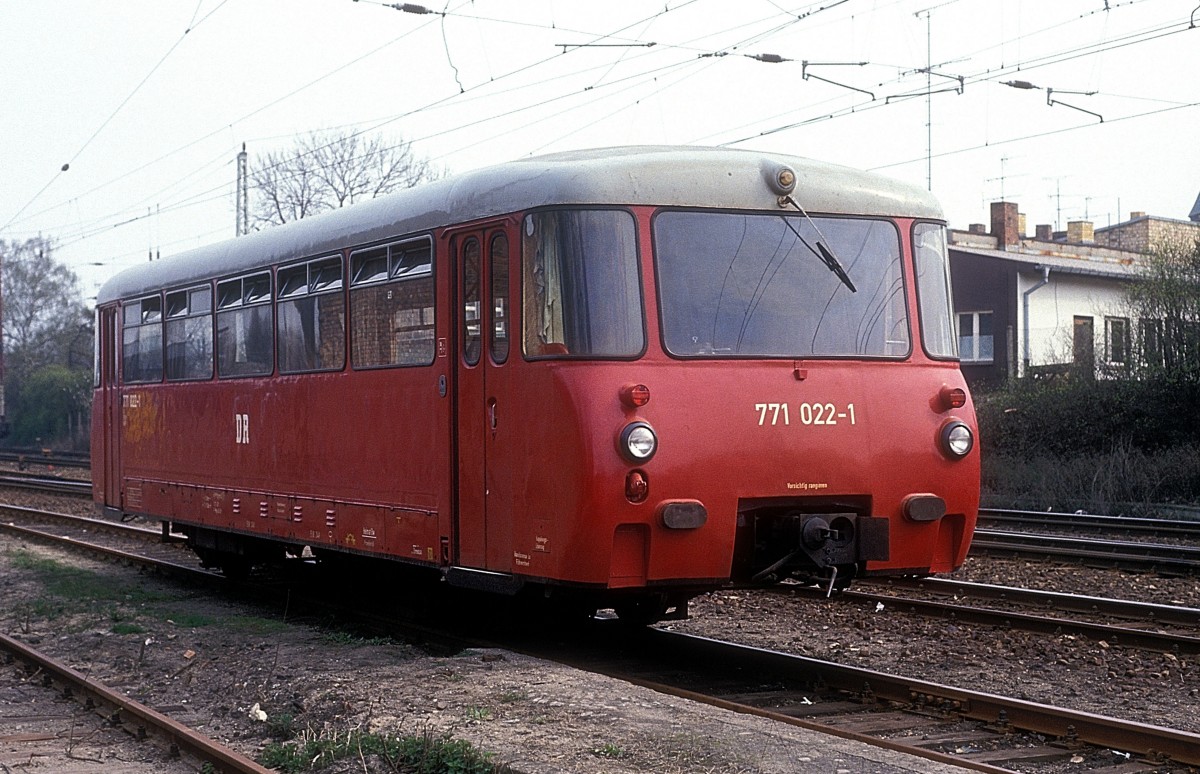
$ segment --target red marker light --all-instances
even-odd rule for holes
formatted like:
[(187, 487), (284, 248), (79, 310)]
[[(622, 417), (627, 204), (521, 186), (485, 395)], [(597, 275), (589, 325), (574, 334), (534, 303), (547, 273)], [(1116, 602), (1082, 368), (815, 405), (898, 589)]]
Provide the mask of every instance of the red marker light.
[(650, 399), (650, 392), (648, 387), (643, 384), (631, 384), (625, 386), (621, 389), (620, 396), (621, 402), (632, 408), (636, 408), (646, 405)]
[(948, 386), (943, 386), (939, 392), (939, 401), (944, 409), (959, 408), (963, 407), (966, 402), (966, 393), (964, 389), (960, 388), (952, 388)]
[(648, 479), (642, 471), (635, 470), (628, 473), (625, 486), (625, 494), (627, 499), (633, 503), (639, 503), (647, 500), (649, 487)]

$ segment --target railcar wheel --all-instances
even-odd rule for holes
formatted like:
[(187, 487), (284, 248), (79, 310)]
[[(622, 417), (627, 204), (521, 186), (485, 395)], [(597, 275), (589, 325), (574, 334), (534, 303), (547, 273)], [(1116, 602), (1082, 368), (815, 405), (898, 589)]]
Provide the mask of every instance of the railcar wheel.
[(664, 595), (646, 595), (636, 597), (614, 604), (613, 608), (619, 620), (627, 625), (640, 627), (654, 624), (661, 620), (667, 612), (667, 601)]
[(246, 557), (235, 555), (228, 555), (220, 558), (219, 563), (220, 568), (223, 575), (231, 580), (240, 581), (246, 580), (249, 577), (251, 569), (251, 563)]

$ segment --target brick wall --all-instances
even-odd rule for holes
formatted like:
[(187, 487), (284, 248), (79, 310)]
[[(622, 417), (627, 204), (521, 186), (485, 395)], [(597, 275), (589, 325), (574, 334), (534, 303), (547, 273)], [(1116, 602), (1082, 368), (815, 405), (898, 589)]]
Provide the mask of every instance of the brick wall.
[(1181, 239), (1195, 240), (1200, 237), (1200, 224), (1151, 216), (1140, 218), (1095, 232), (1095, 242), (1099, 245), (1142, 253), (1147, 252), (1156, 244), (1163, 241)]

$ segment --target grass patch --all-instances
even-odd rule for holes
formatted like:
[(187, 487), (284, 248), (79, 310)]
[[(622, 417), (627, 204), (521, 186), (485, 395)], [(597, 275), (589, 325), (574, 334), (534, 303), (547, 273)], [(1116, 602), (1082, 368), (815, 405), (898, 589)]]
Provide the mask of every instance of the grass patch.
[(157, 602), (170, 599), (165, 593), (150, 591), (136, 583), (91, 570), (66, 565), (54, 559), (39, 556), (25, 550), (18, 549), (8, 554), (13, 567), (31, 572), (44, 587), (49, 594), (66, 599), (109, 602), (127, 602), (135, 604)]
[(52, 619), (84, 612), (94, 612), (119, 625), (132, 617), (121, 608), (125, 605), (147, 605), (170, 599), (166, 594), (144, 588), (138, 580), (131, 580), (65, 564), (56, 559), (44, 557), (23, 549), (7, 550), (6, 556), (12, 568), (29, 573), (45, 592), (39, 597), (21, 605), (23, 616)]
[(272, 737), (281, 740), (285, 740), (291, 737), (296, 733), (294, 728), (295, 718), (291, 713), (282, 713), (284, 714), (270, 716), (267, 722), (267, 728)]
[(201, 628), (213, 625), (216, 621), (213, 617), (200, 613), (192, 613), (185, 611), (172, 611), (163, 613), (166, 617), (167, 622), (182, 628)]
[(223, 619), (222, 623), (233, 629), (252, 634), (263, 635), (280, 633), (289, 629), (288, 624), (283, 620), (258, 616), (236, 615)]
[(490, 774), (508, 770), (495, 763), (492, 754), (481, 752), (468, 742), (428, 733), (420, 736), (397, 736), (351, 731), (328, 736), (305, 732), (297, 741), (268, 744), (258, 758), (261, 764), (290, 774), (323, 769), (343, 759), (365, 759), (374, 757), (384, 760), (393, 770), (427, 774)]
[(1200, 447), (1192, 446), (1167, 448), (1151, 454), (1117, 442), (1108, 451), (1067, 457), (1038, 454), (994, 453), (983, 457), (982, 501), (984, 506), (1071, 512), (1077, 510), (1115, 515), (1144, 516), (1162, 516), (1156, 505), (1162, 503), (1194, 504), (1200, 496)]
[(354, 647), (363, 646), (383, 647), (394, 644), (393, 640), (388, 637), (364, 637), (343, 631), (326, 631), (322, 636), (324, 640), (333, 645)]
[(114, 624), (111, 628), (112, 633), (120, 635), (139, 634), (146, 632), (143, 626), (130, 622), (122, 622)]
[(597, 748), (593, 749), (592, 753), (597, 757), (616, 760), (617, 759), (625, 758), (627, 754), (621, 747), (611, 743), (607, 743)]

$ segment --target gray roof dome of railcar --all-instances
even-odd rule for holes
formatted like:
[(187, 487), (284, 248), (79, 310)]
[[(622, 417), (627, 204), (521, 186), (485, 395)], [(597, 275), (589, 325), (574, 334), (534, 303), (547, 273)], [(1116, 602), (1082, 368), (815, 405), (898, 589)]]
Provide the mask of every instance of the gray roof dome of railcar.
[(765, 181), (782, 164), (794, 169), (797, 180), (793, 197), (811, 213), (839, 213), (944, 219), (938, 201), (924, 189), (874, 174), (805, 158), (764, 152), (683, 146), (635, 146), (564, 152), (508, 162), (398, 192), (313, 217), (189, 251), (122, 272), (104, 284), (97, 296), (98, 305), (164, 288), (176, 288), (208, 278), (228, 276), (277, 263), (311, 257), (352, 246), (367, 244), (434, 228), (547, 205), (596, 205), (637, 204), (745, 209), (776, 209), (775, 195)]

